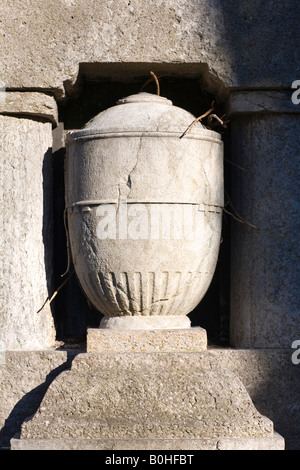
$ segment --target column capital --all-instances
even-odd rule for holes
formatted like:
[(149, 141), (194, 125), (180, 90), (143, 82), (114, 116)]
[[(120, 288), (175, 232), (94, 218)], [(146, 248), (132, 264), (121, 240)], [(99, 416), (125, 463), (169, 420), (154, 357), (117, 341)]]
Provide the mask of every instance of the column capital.
[(256, 89), (258, 90), (235, 90), (231, 91), (227, 104), (226, 114), (231, 117), (238, 115), (265, 114), (275, 113), (278, 114), (295, 114), (300, 113), (300, 104), (295, 104), (292, 99), (293, 93), (296, 93), (294, 89), (286, 90)]
[(44, 93), (36, 92), (30, 92), (10, 91), (0, 90), (0, 115), (29, 116), (36, 118), (41, 118), (51, 122), (54, 128), (56, 127), (58, 122), (58, 113), (56, 101), (53, 97)]

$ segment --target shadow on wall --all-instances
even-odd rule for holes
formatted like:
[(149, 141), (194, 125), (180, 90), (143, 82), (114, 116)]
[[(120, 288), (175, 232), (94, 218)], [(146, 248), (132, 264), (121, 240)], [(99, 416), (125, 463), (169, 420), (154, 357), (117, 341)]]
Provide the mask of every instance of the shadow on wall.
[(295, 13), (295, 2), (291, 0), (280, 2), (273, 0), (230, 0), (225, 2), (221, 0), (214, 0), (209, 3), (217, 15), (218, 20), (217, 29), (220, 40), (220, 51), (225, 51), (231, 66), (234, 86), (249, 88), (262, 87), (290, 88), (292, 81), (300, 77), (300, 49), (296, 46), (300, 40), (299, 18)]
[(5, 422), (5, 424), (0, 431), (0, 449), (10, 449), (10, 440), (15, 436), (20, 434), (23, 422), (34, 415), (38, 409), (51, 383), (63, 372), (70, 369), (74, 358), (75, 358), (78, 352), (67, 352), (67, 360), (48, 374), (44, 382), (23, 396), (14, 407)]
[[(56, 329), (57, 339), (62, 340), (73, 337), (85, 337), (87, 327), (98, 327), (102, 317), (103, 316), (89, 304), (83, 292), (80, 287), (75, 274), (73, 274), (53, 301), (51, 305), (54, 317)], [(65, 196), (64, 173), (65, 147), (53, 153), (53, 168), (54, 190), (53, 198), (54, 226), (53, 242), (54, 260), (54, 284), (56, 289), (64, 282), (70, 273), (74, 272), (74, 268), (71, 261), (68, 275), (66, 271), (68, 264), (68, 257), (66, 235), (64, 224)]]
[(53, 179), (52, 156), (52, 149), (49, 148), (44, 156), (42, 171), (43, 183), (43, 227), (42, 232), (44, 251), (44, 262), (45, 266), (48, 295), (51, 296), (53, 289)]
[[(65, 149), (61, 149), (53, 154), (51, 148), (45, 153), (44, 158), (42, 171), (43, 175), (43, 234), (44, 258), (48, 296), (48, 301), (44, 298), (44, 304), (40, 306), (41, 315), (44, 308), (48, 308), (48, 302), (56, 291), (62, 285), (68, 276), (63, 276), (66, 270), (68, 259), (67, 260), (66, 237), (64, 225), (64, 210), (65, 204), (64, 197), (64, 167)], [(87, 326), (98, 326), (102, 316), (99, 312), (90, 307), (78, 283), (75, 274), (66, 284), (58, 295), (51, 301), (50, 306), (51, 311), (54, 321), (57, 340), (73, 337), (79, 338), (85, 335)], [(75, 271), (71, 263), (70, 272)]]
[(293, 365), (291, 358), (291, 352), (282, 350), (278, 351), (266, 350), (258, 353), (259, 359), (257, 363), (257, 377), (263, 377), (263, 381), (252, 382), (249, 392), (255, 406), (260, 413), (271, 419), (274, 425), (275, 432), (278, 432), (285, 440), (285, 450), (300, 450), (300, 423), (299, 416), (300, 406), (299, 402), (300, 390), (300, 365)]
[[(234, 86), (246, 89), (256, 88), (265, 89), (290, 89), (292, 81), (300, 77), (300, 50), (298, 46), (300, 39), (299, 19), (295, 13), (295, 3), (290, 0), (283, 2), (278, 2), (274, 0), (230, 0), (225, 2), (221, 0), (213, 0), (210, 5), (218, 11), (220, 22), (217, 29), (221, 31), (222, 41), (221, 48), (227, 51), (229, 60), (231, 66)], [(261, 375), (263, 379), (256, 384), (253, 379), (254, 389), (249, 392), (259, 412), (269, 417), (274, 423), (275, 428), (286, 440), (286, 449), (299, 449), (299, 437), (300, 433), (299, 422), (299, 406), (300, 368), (292, 365), (287, 350), (287, 358), (283, 360), (284, 355), (276, 357), (276, 353), (270, 349), (263, 351), (260, 361)], [(289, 135), (283, 127), (279, 131), (274, 127), (274, 143), (281, 139), (287, 142), (282, 145), (288, 145)], [(284, 161), (277, 152), (273, 153), (271, 148), (263, 148), (264, 151), (277, 156), (278, 161), (284, 165)], [(271, 277), (282, 271), (281, 259), (276, 270), (270, 271)], [(286, 199), (292, 202), (291, 194), (285, 193)], [(295, 187), (291, 184), (289, 188), (295, 192)], [(275, 179), (282, 169), (275, 175), (270, 176)], [(282, 325), (283, 330), (288, 326)], [(239, 161), (242, 167), (244, 162)]]

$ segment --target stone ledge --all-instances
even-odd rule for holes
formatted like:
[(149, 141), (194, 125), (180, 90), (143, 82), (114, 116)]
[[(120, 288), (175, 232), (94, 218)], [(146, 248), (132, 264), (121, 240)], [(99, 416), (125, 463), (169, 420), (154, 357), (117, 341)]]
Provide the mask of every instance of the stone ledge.
[(199, 328), (180, 329), (176, 330), (113, 330), (103, 329), (88, 329), (87, 336), (87, 352), (194, 352), (206, 350), (207, 346), (207, 337), (206, 330)]
[(231, 117), (237, 115), (262, 114), (278, 113), (283, 114), (295, 114), (300, 113), (300, 106), (295, 105), (292, 101), (292, 95), (295, 90), (292, 89), (288, 91), (264, 90), (232, 91), (228, 100), (226, 114)]
[(273, 437), (249, 438), (205, 439), (62, 439), (25, 439), (13, 438), (11, 441), (11, 450), (115, 450), (212, 450), (284, 450), (284, 440), (279, 434), (275, 433)]
[(58, 121), (58, 111), (55, 99), (51, 96), (37, 92), (11, 92), (1, 91), (0, 108), (0, 114), (5, 115), (12, 115), (31, 116), (37, 118), (41, 118), (51, 122), (55, 128)]

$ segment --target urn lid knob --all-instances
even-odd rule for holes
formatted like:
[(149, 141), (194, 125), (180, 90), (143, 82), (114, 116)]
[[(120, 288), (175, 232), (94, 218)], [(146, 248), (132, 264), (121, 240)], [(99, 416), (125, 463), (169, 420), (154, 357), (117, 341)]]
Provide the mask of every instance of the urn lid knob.
[(164, 104), (172, 106), (173, 105), (172, 101), (164, 97), (144, 92), (140, 92), (140, 93), (135, 94), (119, 99), (117, 102), (118, 106), (120, 104), (148, 102), (149, 103), (157, 103)]

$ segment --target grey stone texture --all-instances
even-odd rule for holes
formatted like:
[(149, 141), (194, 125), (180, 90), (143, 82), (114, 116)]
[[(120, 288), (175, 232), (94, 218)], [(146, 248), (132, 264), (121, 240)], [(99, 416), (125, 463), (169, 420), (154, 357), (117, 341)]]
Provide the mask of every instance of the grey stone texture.
[(257, 228), (253, 228), (246, 223), (232, 222), (231, 246), (231, 344), (238, 347), (266, 348), (290, 348), (293, 341), (300, 337), (299, 314), (300, 310), (299, 273), (299, 235), (300, 231), (299, 212), (300, 191), (299, 187), (300, 109), (291, 103), (291, 94), (267, 92), (233, 94), (232, 105), (231, 131), (233, 144), (232, 149), (232, 185), (231, 196), (234, 209), (247, 221)]
[[(291, 358), (292, 352), (287, 350), (240, 350), (224, 348), (210, 348), (206, 351), (192, 354), (188, 353), (190, 370), (199, 367), (199, 363), (206, 367), (227, 368), (242, 381), (258, 411), (273, 421), (275, 429), (285, 440), (286, 449), (299, 449), (300, 429), (299, 425), (300, 421), (299, 408), (297, 404), (300, 391), (300, 367), (292, 363)], [(1, 380), (0, 385), (0, 393), (5, 399), (1, 407), (0, 434), (0, 446), (8, 448), (10, 444), (10, 439), (19, 434), (22, 424), (27, 417), (31, 417), (39, 407), (48, 387), (61, 372), (70, 368), (72, 361), (79, 351), (50, 351), (16, 352), (7, 351), (0, 365)]]
[[(137, 0), (100, 3), (90, 0), (83, 4), (77, 0), (54, 0), (50, 5), (33, 0), (27, 0), (25, 9), (23, 1), (2, 2), (0, 7), (1, 15), (6, 21), (2, 23), (0, 38), (1, 88), (6, 87), (8, 100), (5, 106), (1, 97), (1, 108), (3, 113), (18, 113), (43, 118), (47, 115), (52, 123), (55, 118), (54, 104), (41, 104), (39, 108), (28, 103), (28, 95), (40, 90), (49, 93), (60, 99), (67, 93), (71, 93), (73, 85), (86, 78), (108, 77), (132, 79), (137, 75), (149, 75), (149, 64), (157, 66), (157, 73), (174, 73), (202, 77), (204, 87), (221, 92), (222, 88), (273, 89), (273, 96), (281, 94), (276, 89), (288, 89), (299, 73), (299, 30), (293, 2), (233, 1), (228, 2), (197, 0), (190, 2), (151, 1), (142, 4)], [(296, 319), (296, 288), (292, 287), (292, 311), (287, 322), (292, 330), (291, 316)], [(286, 344), (291, 341), (289, 332), (286, 339), (269, 339), (266, 344)], [(270, 112), (264, 97), (262, 107), (260, 91), (257, 112)], [(275, 137), (284, 135), (285, 125), (277, 124), (281, 131), (269, 135), (274, 141), (269, 144), (275, 146)], [(265, 284), (272, 284), (273, 265), (268, 268), (264, 264), (263, 269), (268, 272)], [(17, 90), (21, 90), (23, 102), (15, 112), (14, 94), (21, 95)], [(239, 319), (238, 293), (233, 292), (233, 302), (236, 306), (234, 316)], [(286, 141), (292, 138), (297, 146), (297, 132), (292, 135), (288, 124)], [(238, 242), (235, 253), (249, 248), (248, 242), (242, 249), (238, 233), (235, 237)], [(248, 345), (260, 343), (234, 339), (235, 344)], [(245, 265), (243, 260), (233, 276), (239, 276)], [(260, 255), (257, 266), (252, 256), (253, 271), (258, 271), (261, 261)], [(245, 302), (244, 310), (251, 309), (250, 304), (254, 306), (253, 293), (251, 302)], [(287, 237), (288, 248), (296, 244), (293, 237)], [(288, 304), (279, 303), (275, 308), (289, 309)], [(279, 181), (277, 188), (286, 188), (288, 183)], [(289, 297), (287, 286), (279, 296)], [(248, 103), (247, 89), (243, 96), (243, 102)], [(281, 255), (284, 249), (277, 246), (275, 251)], [(265, 305), (260, 303), (257, 309), (264, 310)], [(233, 152), (239, 153), (238, 141)], [(276, 112), (282, 111), (277, 101)], [(249, 334), (239, 333), (240, 338)], [(272, 330), (280, 330), (277, 324)], [(288, 98), (290, 108), (294, 106)], [(281, 151), (286, 147), (280, 143)], [(295, 275), (295, 269), (288, 279)], [(290, 205), (286, 210), (293, 211)], [(245, 144), (241, 156), (245, 153)], [(247, 313), (248, 319), (253, 314)]]
[(69, 359), (71, 362), (73, 356), (66, 352), (50, 350), (32, 351), (28, 352), (12, 351), (7, 351), (0, 356), (0, 393), (3, 398), (0, 410), (0, 448), (8, 449), (10, 446), (10, 440), (15, 434), (19, 433), (22, 422), (28, 417), (33, 415), (37, 409), (49, 385), (56, 376), (63, 370), (69, 367)]
[(299, 114), (299, 108), (292, 102), (292, 90), (276, 90), (268, 89), (266, 90), (245, 90), (243, 91), (233, 90), (230, 94), (226, 103), (226, 111), (227, 115), (235, 118), (250, 115), (264, 115), (269, 113), (274, 114)]
[(89, 328), (87, 332), (87, 352), (100, 352), (104, 353), (111, 352), (193, 352), (207, 350), (207, 332), (202, 328), (171, 329), (167, 330), (112, 330), (100, 328)]
[(33, 418), (23, 423), (20, 439), (134, 439), (178, 439), (269, 438), (274, 437), (273, 422), (258, 413), (241, 381), (230, 371), (216, 364), (209, 364), (198, 355), (191, 353), (140, 353), (95, 354), (91, 353), (78, 355), (73, 361), (71, 370), (62, 373), (52, 382), (38, 410)]
[(1, 241), (0, 270), (1, 274), (0, 283), (0, 350), (22, 350), (46, 348), (53, 346), (55, 339), (54, 325), (49, 304), (39, 311), (51, 291), (52, 255), (52, 170), (51, 158), (52, 134), (52, 124), (49, 122), (34, 120), (22, 117), (0, 115), (0, 197), (1, 203), (0, 236)]
[(15, 92), (3, 91), (0, 95), (0, 114), (4, 115), (21, 116), (31, 117), (35, 119), (43, 119), (52, 123), (55, 128), (58, 121), (58, 111), (56, 102), (53, 97), (43, 93), (33, 92), (21, 92), (13, 91)]
[[(226, 86), (261, 87), (289, 87), (292, 79), (296, 79), (299, 72), (299, 27), (294, 2), (290, 0), (285, 2), (254, 0), (250, 2), (232, 0), (225, 2), (218, 0), (195, 0), (191, 1), (151, 0), (147, 2), (120, 0), (107, 2), (71, 0), (54, 0), (50, 3), (36, 0), (15, 0), (14, 2), (2, 1), (0, 8), (0, 16), (6, 20), (1, 24), (0, 45), (1, 78), (7, 88), (49, 90), (60, 96), (77, 80), (79, 64), (98, 64), (97, 72), (100, 76), (106, 63), (201, 64), (212, 79), (218, 82), (222, 81)], [(150, 71), (147, 64), (146, 75)]]
[[(284, 450), (284, 439), (276, 433), (271, 437), (249, 438), (200, 439), (102, 439), (21, 439), (13, 438), (11, 441), (11, 450), (19, 450), (23, 451), (28, 450), (93, 450), (114, 450), (112, 451), (134, 450), (192, 450), (252, 450), (256, 451), (261, 450)], [(181, 464), (184, 464), (183, 454)], [(171, 459), (165, 461), (169, 464)]]
[[(132, 80), (137, 76), (148, 76), (151, 67), (158, 73), (201, 77), (203, 87), (223, 99), (231, 90), (243, 88), (241, 95), (231, 95), (233, 161), (246, 171), (236, 169), (233, 180), (233, 204), (243, 218), (257, 226), (257, 231), (244, 224), (233, 222), (232, 265), (232, 341), (237, 347), (259, 348), (255, 350), (213, 349), (189, 357), (189, 370), (197, 369), (199, 363), (227, 368), (240, 378), (259, 412), (271, 419), (280, 435), (284, 437), (288, 449), (299, 449), (300, 435), (299, 390), (300, 384), (299, 367), (291, 362), (291, 341), (299, 338), (299, 289), (297, 244), (299, 236), (299, 163), (299, 117), (294, 115), (300, 107), (291, 103), (289, 90), (293, 80), (300, 78), (299, 36), (300, 32), (294, 1), (230, 0), (138, 1), (54, 0), (50, 3), (33, 0), (4, 1), (0, 4), (0, 61), (1, 65), (0, 88), (9, 91), (6, 104), (0, 95), (1, 157), (1, 203), (1, 245), (6, 257), (1, 257), (1, 349), (18, 349), (23, 351), (0, 351), (1, 446), (9, 447), (10, 439), (19, 432), (26, 417), (35, 413), (54, 378), (69, 367), (76, 352), (56, 351), (24, 351), (30, 349), (46, 349), (53, 341), (54, 332), (50, 310), (46, 308), (37, 315), (37, 311), (48, 295), (45, 265), (51, 243), (42, 238), (49, 235), (48, 212), (45, 208), (51, 175), (46, 154), (51, 145), (51, 128), (57, 117), (52, 96), (60, 100), (76, 91), (82, 80), (98, 78)], [(37, 91), (48, 93), (36, 107), (33, 96)], [(227, 447), (225, 439), (212, 446)], [(17, 94), (23, 101), (16, 106)], [(248, 94), (251, 89), (259, 93)]]

